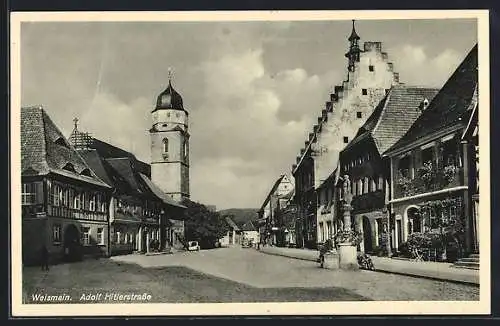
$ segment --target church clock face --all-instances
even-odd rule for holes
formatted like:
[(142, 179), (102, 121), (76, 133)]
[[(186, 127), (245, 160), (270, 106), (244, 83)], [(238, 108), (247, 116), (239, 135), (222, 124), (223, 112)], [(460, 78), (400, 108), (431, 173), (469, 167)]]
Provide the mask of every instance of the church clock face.
[(171, 104), (171, 96), (168, 94), (164, 95), (163, 95), (161, 99), (161, 104), (163, 105), (167, 105), (167, 106)]

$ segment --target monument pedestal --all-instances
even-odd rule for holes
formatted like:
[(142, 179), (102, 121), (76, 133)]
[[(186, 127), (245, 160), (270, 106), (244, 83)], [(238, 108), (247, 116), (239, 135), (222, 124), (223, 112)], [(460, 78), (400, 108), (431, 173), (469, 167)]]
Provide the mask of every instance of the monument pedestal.
[(354, 270), (358, 270), (359, 266), (357, 260), (357, 247), (349, 243), (343, 243), (345, 244), (340, 243), (339, 246), (339, 251), (340, 261), (339, 265), (341, 269)]
[(333, 252), (328, 252), (324, 254), (323, 268), (327, 269), (331, 269), (334, 270), (339, 269), (339, 255), (337, 251), (331, 251)]

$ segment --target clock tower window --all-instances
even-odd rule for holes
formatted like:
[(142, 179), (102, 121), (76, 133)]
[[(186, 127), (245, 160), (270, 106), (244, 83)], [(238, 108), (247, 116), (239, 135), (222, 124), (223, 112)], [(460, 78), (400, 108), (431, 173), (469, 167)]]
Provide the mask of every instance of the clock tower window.
[(163, 153), (167, 153), (168, 155), (168, 140), (169, 139), (165, 138), (163, 140)]

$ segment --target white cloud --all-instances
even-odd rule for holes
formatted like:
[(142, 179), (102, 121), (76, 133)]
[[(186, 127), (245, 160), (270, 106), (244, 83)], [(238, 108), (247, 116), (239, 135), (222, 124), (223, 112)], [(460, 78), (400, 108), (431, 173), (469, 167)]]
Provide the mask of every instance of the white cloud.
[(435, 56), (429, 56), (423, 46), (411, 45), (407, 44), (396, 48), (390, 52), (390, 57), (394, 59), (395, 71), (400, 73), (401, 81), (412, 85), (422, 85), (434, 87), (441, 87), (446, 81), (464, 57), (462, 54), (450, 49), (446, 49)]

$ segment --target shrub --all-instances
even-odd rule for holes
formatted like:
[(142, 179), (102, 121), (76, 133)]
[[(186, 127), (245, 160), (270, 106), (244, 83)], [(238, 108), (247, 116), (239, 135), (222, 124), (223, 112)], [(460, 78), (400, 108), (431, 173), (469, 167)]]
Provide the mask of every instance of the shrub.
[(358, 264), (360, 269), (371, 270), (375, 270), (375, 269), (374, 265), (370, 256), (364, 253), (359, 253), (357, 254), (357, 258)]

